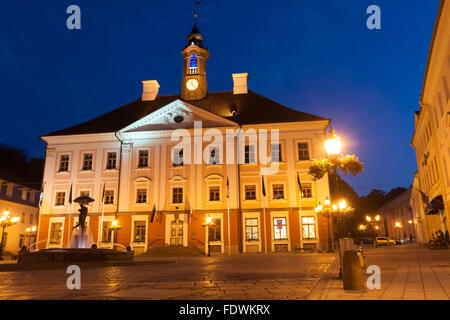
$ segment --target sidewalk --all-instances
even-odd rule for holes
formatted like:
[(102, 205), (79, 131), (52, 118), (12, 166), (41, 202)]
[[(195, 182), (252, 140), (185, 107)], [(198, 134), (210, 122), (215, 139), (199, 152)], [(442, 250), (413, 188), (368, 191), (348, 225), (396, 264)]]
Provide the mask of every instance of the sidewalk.
[(377, 265), (381, 268), (381, 289), (377, 289), (361, 291), (344, 291), (342, 281), (337, 279), (339, 268), (338, 261), (332, 265), (307, 299), (312, 300), (450, 300), (450, 250), (431, 250), (419, 245), (404, 245), (395, 247), (379, 248), (369, 248), (364, 250), (366, 266)]

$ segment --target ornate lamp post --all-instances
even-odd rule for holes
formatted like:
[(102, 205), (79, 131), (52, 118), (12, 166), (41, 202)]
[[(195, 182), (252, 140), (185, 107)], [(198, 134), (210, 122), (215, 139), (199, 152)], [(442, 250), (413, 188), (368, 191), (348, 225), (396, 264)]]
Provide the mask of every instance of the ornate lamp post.
[(27, 227), (26, 230), (26, 237), (28, 237), (28, 248), (30, 248), (31, 244), (31, 236), (32, 238), (35, 234), (36, 230), (36, 226), (32, 226), (34, 227)]
[(332, 206), (330, 201), (328, 198), (325, 200), (325, 204), (323, 207), (319, 202), (319, 204), (315, 209), (316, 212), (326, 216), (328, 221), (328, 248), (327, 252), (334, 252), (332, 245), (331, 230), (331, 215), (333, 212), (337, 212), (337, 205), (333, 204)]
[(209, 229), (212, 224), (212, 218), (209, 216), (207, 216), (204, 224), (201, 225), (204, 227), (206, 227), (206, 233), (208, 253), (207, 255), (209, 258), (210, 254), (210, 246), (209, 233)]
[(5, 229), (8, 227), (17, 223), (20, 221), (20, 217), (12, 217), (12, 219), (9, 215), (10, 211), (4, 211), (2, 216), (0, 218), (0, 226), (2, 229), (2, 236), (0, 246), (0, 260), (3, 260), (3, 256), (4, 240)]
[(400, 243), (401, 243), (400, 240), (400, 229), (403, 227), (400, 222), (395, 222), (394, 228), (397, 230), (397, 236)]

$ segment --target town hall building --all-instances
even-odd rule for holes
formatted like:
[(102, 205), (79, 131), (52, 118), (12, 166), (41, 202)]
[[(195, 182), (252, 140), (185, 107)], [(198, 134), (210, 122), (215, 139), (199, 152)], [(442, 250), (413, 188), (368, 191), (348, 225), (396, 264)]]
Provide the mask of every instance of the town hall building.
[[(78, 204), (72, 200), (80, 196), (88, 196), (95, 200), (87, 206), (86, 231), (89, 237), (89, 245), (108, 248), (129, 246), (138, 253), (159, 247), (194, 247), (206, 253), (209, 246), (212, 253), (238, 253), (294, 251), (304, 249), (325, 250), (328, 236), (327, 219), (315, 212), (314, 208), (329, 196), (328, 176), (314, 182), (308, 172), (311, 159), (326, 158), (324, 143), (330, 123), (330, 119), (290, 109), (248, 89), (248, 73), (232, 74), (234, 85), (231, 91), (208, 92), (206, 65), (210, 52), (203, 45), (203, 38), (195, 24), (182, 51), (183, 67), (181, 94), (158, 96), (159, 85), (156, 80), (143, 81), (142, 96), (138, 99), (89, 121), (45, 135), (41, 138), (47, 143), (42, 201), (38, 229), (39, 249), (70, 247), (78, 219)], [(264, 167), (277, 169), (273, 171), (263, 171)], [(173, 135), (181, 137), (175, 141)]]

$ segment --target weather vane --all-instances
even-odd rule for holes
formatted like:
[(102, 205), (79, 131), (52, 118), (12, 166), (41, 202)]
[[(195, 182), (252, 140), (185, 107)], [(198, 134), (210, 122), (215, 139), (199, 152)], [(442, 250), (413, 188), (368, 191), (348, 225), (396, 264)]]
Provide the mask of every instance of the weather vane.
[(198, 12), (198, 7), (200, 6), (200, 2), (199, 1), (195, 1), (194, 4), (196, 5), (196, 9), (194, 13), (194, 18), (197, 19), (198, 17), (197, 10)]

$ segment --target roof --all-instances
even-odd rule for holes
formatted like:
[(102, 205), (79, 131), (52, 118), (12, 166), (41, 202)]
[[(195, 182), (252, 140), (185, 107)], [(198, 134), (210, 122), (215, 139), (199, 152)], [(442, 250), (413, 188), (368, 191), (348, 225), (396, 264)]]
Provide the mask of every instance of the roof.
[[(291, 109), (249, 90), (247, 94), (242, 94), (234, 95), (233, 91), (217, 92), (208, 93), (204, 99), (185, 102), (242, 125), (272, 123), (318, 121), (329, 120), (322, 117), (298, 111)], [(176, 100), (184, 101), (180, 95), (166, 95), (158, 97), (152, 101), (142, 101), (139, 99), (91, 120), (71, 127), (50, 133), (48, 136), (102, 133), (116, 132)], [(237, 114), (233, 117), (230, 110), (237, 109)]]

